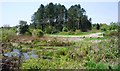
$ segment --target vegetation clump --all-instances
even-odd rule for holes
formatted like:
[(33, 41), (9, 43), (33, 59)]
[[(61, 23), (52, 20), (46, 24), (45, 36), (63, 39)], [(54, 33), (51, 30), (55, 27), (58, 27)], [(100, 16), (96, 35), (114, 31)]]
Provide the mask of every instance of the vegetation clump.
[(35, 36), (40, 37), (41, 37), (45, 34), (44, 33), (41, 29), (38, 29), (34, 31), (35, 35)]

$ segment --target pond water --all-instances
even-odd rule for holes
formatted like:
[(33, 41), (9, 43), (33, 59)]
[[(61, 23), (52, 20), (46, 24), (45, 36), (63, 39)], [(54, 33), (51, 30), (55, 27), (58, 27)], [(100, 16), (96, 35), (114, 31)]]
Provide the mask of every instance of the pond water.
[(20, 49), (13, 49), (13, 51), (5, 53), (4, 56), (11, 57), (15, 57), (13, 56), (18, 57), (22, 56), (24, 60), (27, 60), (31, 58), (38, 58), (38, 55), (33, 53), (36, 51), (34, 50), (27, 52), (20, 52)]

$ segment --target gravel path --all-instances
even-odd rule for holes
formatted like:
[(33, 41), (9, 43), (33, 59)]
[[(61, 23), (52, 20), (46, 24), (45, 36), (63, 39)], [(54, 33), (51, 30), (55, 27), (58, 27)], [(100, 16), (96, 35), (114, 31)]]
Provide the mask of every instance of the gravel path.
[(87, 35), (77, 36), (72, 35), (68, 36), (64, 35), (66, 36), (60, 35), (54, 35), (49, 37), (51, 38), (55, 38), (62, 41), (79, 41), (84, 39), (82, 38), (88, 38), (92, 37), (90, 38), (95, 37), (104, 37), (102, 36), (98, 36), (103, 33), (102, 32), (100, 33), (95, 33)]
[[(92, 37), (90, 38), (95, 37), (102, 37), (104, 36), (100, 36), (98, 35), (103, 33), (102, 32), (100, 33), (95, 33), (87, 35), (79, 35), (81, 36), (77, 35), (76, 36), (74, 35), (67, 35), (69, 36), (65, 35), (48, 35), (47, 37), (47, 35), (43, 37), (38, 38), (41, 40), (47, 40), (47, 41), (55, 39), (62, 41), (79, 41), (85, 39), (83, 38), (88, 38)], [(33, 42), (31, 41), (36, 39), (36, 37), (26, 36), (25, 36), (18, 36), (14, 38), (10, 41), (19, 42)]]

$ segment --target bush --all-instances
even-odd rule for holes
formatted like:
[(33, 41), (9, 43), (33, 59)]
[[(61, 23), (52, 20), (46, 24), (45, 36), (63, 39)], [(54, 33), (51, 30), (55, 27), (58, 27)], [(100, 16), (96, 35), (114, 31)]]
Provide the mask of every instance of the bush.
[(107, 31), (109, 32), (105, 32), (105, 36), (118, 36), (120, 34), (116, 31)]
[(50, 34), (51, 32), (51, 28), (52, 30), (51, 26), (47, 26), (45, 29), (45, 32)]
[(96, 66), (96, 64), (94, 60), (91, 60), (87, 62), (85, 66), (88, 68), (86, 69), (94, 69)]
[(117, 31), (113, 31), (108, 34), (110, 36), (117, 36), (118, 34), (118, 32)]
[(75, 33), (73, 31), (69, 31), (68, 34), (69, 35), (73, 35)]
[(62, 30), (64, 32), (68, 32), (68, 30), (65, 26)]
[(54, 34), (60, 32), (54, 27), (53, 26), (51, 33)]
[(107, 31), (107, 29), (105, 28), (100, 29), (103, 31)]
[(19, 23), (21, 25), (18, 26), (20, 33), (21, 34), (25, 34), (28, 30), (29, 26), (28, 26), (26, 21), (21, 20)]
[(80, 30), (76, 30), (75, 33), (75, 35), (80, 34), (81, 31)]
[(28, 31), (24, 33), (26, 34), (24, 35), (28, 35), (31, 36), (33, 34), (29, 31)]
[(99, 62), (98, 64), (97, 62), (96, 68), (99, 69), (107, 69), (107, 64)]
[(44, 34), (42, 30), (38, 29), (39, 30), (35, 30), (34, 35), (38, 37), (42, 37)]
[(59, 32), (60, 31), (55, 28), (56, 27), (50, 26), (48, 26), (45, 30), (46, 33), (50, 34), (54, 34)]
[(10, 42), (8, 41), (16, 35), (16, 34), (14, 30), (10, 29), (9, 30), (4, 28), (2, 29), (0, 29), (1, 33), (0, 31), (1, 38), (0, 36), (0, 41), (5, 42)]

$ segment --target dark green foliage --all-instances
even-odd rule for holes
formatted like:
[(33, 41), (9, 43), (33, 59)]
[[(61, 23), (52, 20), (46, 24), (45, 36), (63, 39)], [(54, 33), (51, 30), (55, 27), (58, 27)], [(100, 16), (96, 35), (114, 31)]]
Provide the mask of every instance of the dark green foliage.
[(38, 29), (34, 31), (35, 36), (40, 37), (41, 37), (45, 34), (44, 33), (41, 29)]
[[(85, 31), (85, 32), (89, 30), (91, 30), (91, 18), (88, 20), (85, 9), (83, 8), (81, 8), (80, 4), (71, 6), (68, 10), (67, 10), (65, 6), (60, 4), (53, 4), (52, 2), (50, 3), (45, 6), (41, 4), (37, 11), (37, 12), (34, 13), (32, 17), (32, 21), (31, 26), (34, 28), (38, 28), (43, 30), (41, 31), (51, 34), (61, 32), (63, 29), (63, 27), (67, 27), (65, 28), (72, 31), (78, 30)], [(68, 30), (63, 30), (66, 31)]]
[(99, 69), (108, 69), (108, 65), (107, 65), (104, 63), (99, 62), (98, 64), (97, 62), (96, 68)]
[(110, 24), (109, 30), (118, 30), (118, 23), (112, 22)]
[(48, 25), (45, 29), (45, 32), (49, 34), (53, 34), (58, 32), (58, 31), (55, 27), (49, 26)]
[(9, 28), (2, 28), (1, 30), (0, 28), (1, 33), (0, 31), (1, 38), (0, 36), (0, 41), (5, 42), (9, 42), (11, 38), (13, 38), (16, 34), (16, 30), (12, 28), (7, 29)]
[(97, 23), (96, 29), (99, 30), (100, 29), (100, 25), (98, 24)]
[(27, 32), (29, 27), (30, 26), (28, 26), (26, 21), (22, 21), (22, 20), (18, 23), (21, 25), (18, 26), (20, 31), (20, 34), (25, 34), (25, 32)]
[(87, 62), (86, 65), (88, 69), (92, 69), (96, 67), (96, 63), (92, 60), (91, 60)]
[[(93, 29), (100, 30), (100, 26), (103, 26), (103, 23), (102, 25), (97, 23), (93, 24), (92, 25)], [(101, 29), (104, 30), (104, 28)], [(105, 23), (105, 25), (106, 25), (106, 24)]]
[(81, 29), (80, 30), (84, 32), (89, 31), (87, 30), (91, 30), (91, 24), (89, 20), (88, 20), (86, 15), (85, 14), (82, 18), (81, 23)]
[(110, 30), (109, 29), (109, 25), (108, 25), (104, 23), (102, 24), (100, 24), (100, 29), (105, 32), (106, 31)]
[(64, 32), (68, 32), (68, 30), (65, 26), (62, 30)]
[(31, 36), (33, 34), (29, 31), (25, 32), (25, 35)]

